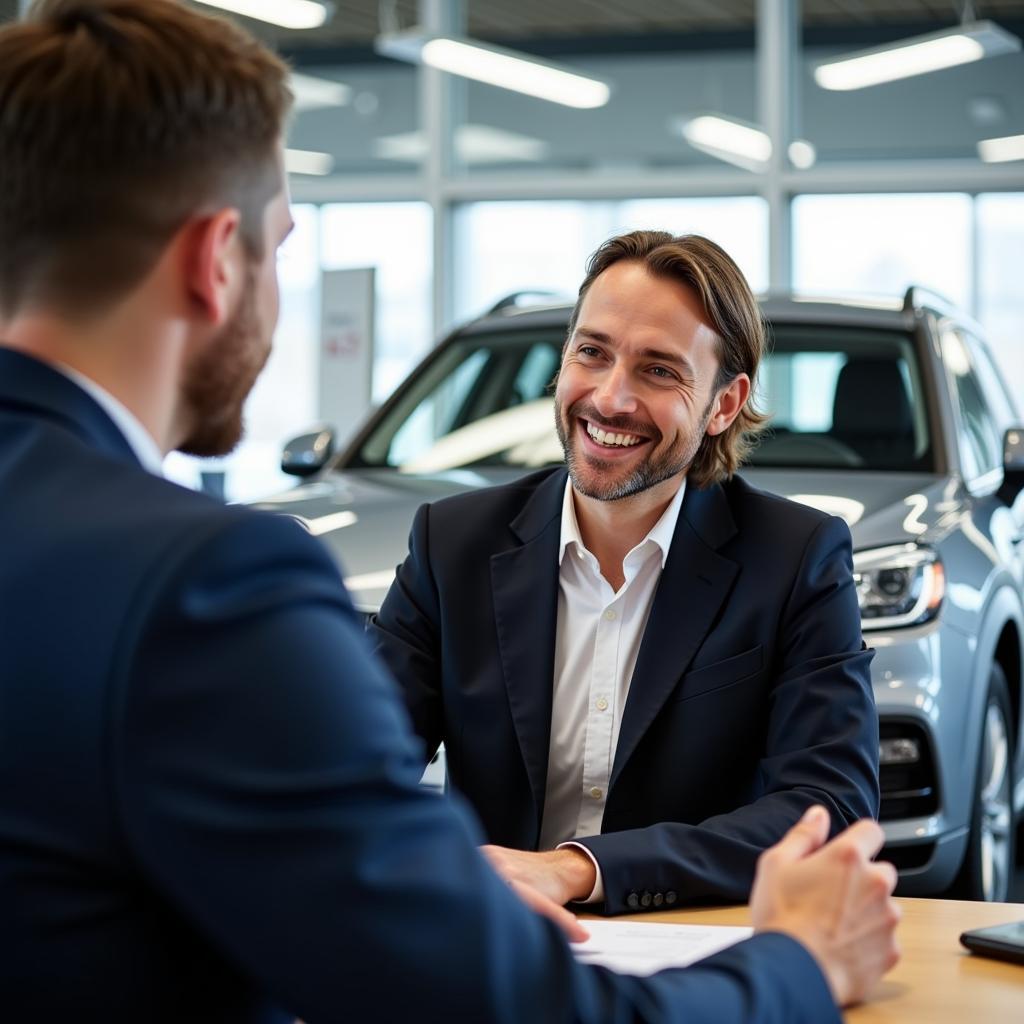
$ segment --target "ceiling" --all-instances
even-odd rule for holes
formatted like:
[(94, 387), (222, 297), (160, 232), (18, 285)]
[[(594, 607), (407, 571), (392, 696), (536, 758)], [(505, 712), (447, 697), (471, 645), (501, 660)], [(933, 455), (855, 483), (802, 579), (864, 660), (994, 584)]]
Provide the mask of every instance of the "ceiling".
[[(626, 36), (686, 36), (692, 34), (751, 32), (756, 20), (756, 0), (558, 0), (557, 4), (547, 0), (466, 0), (469, 35), (504, 41), (608, 39)], [(418, 0), (333, 0), (334, 16), (320, 29), (304, 32), (287, 31), (260, 22), (241, 19), (262, 38), (290, 51), (312, 47), (368, 48), (380, 28), (381, 9), (393, 10), (401, 27), (411, 27), (417, 20)], [(803, 0), (801, 5), (804, 30), (844, 29), (862, 36), (864, 29), (952, 22), (960, 5), (952, 0)], [(1024, 0), (975, 0), (974, 7), (979, 18), (1019, 22), (1024, 20)], [(0, 0), (0, 21), (17, 16), (18, 0)], [(213, 9), (203, 3), (196, 5), (208, 11)]]
[[(625, 36), (684, 36), (691, 34), (750, 32), (756, 23), (756, 0), (558, 0), (557, 4), (547, 0), (466, 0), (469, 35), (498, 41), (606, 39)], [(859, 30), (919, 24), (949, 24), (957, 20), (960, 4), (950, 0), (803, 0), (801, 5), (804, 30), (831, 29)], [(300, 47), (367, 47), (380, 30), (381, 9), (393, 11), (401, 28), (410, 27), (417, 22), (417, 0), (333, 0), (334, 15), (323, 28), (307, 32), (293, 32), (251, 22), (247, 23), (262, 36), (290, 50)], [(1024, 19), (1024, 0), (974, 0), (977, 17), (1017, 21)]]

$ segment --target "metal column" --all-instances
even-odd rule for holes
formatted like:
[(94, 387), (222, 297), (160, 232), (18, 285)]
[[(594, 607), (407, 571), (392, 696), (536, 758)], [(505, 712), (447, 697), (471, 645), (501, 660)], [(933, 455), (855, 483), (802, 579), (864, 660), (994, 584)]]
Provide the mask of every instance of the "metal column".
[[(454, 307), (453, 209), (446, 192), (445, 185), (452, 175), (456, 93), (464, 87), (449, 74), (422, 64), (419, 69), (421, 122), (427, 148), (423, 169), (425, 197), (431, 206), (433, 217), (433, 271), (432, 306), (433, 334), (438, 337), (452, 322)], [(465, 35), (466, 15), (463, 0), (419, 0), (419, 24), (427, 33)]]
[(769, 207), (769, 286), (772, 291), (787, 291), (792, 285), (791, 194), (785, 183), (788, 167), (787, 149), (792, 140), (795, 117), (795, 70), (799, 55), (799, 0), (758, 0), (757, 17), (757, 44), (760, 123), (771, 140), (772, 154), (761, 186)]

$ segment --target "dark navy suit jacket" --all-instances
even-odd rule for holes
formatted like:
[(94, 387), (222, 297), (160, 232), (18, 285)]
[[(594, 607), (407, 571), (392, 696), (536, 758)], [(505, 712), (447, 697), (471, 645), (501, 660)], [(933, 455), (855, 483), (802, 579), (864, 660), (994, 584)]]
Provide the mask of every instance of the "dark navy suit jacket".
[(393, 685), (372, 659), (335, 567), (316, 541), (290, 519), (222, 506), (143, 472), (119, 432), (90, 396), (38, 361), (0, 350), (0, 1020), (22, 1022), (248, 1022), (472, 1022), (816, 1022), (838, 1019), (819, 971), (803, 947), (782, 934), (758, 936), (690, 970), (641, 981), (578, 965), (554, 926), (525, 910), (478, 856), (479, 831), (459, 809), (419, 788), (420, 753)]
[[(608, 914), (688, 902), (747, 899), (758, 853), (779, 839), (813, 802), (830, 809), (834, 831), (878, 811), (878, 725), (853, 578), (849, 529), (841, 520), (753, 488), (738, 478), (703, 490), (688, 486), (626, 699), (600, 836), (580, 839), (601, 865)], [(410, 551), (370, 631), (376, 648), (403, 687), (415, 728), (431, 753), (444, 740), (451, 783), (472, 803), (492, 844), (535, 850), (539, 838), (548, 762), (558, 589), (558, 551), (566, 470), (540, 472), (512, 484), (459, 495), (419, 509), (411, 534)]]

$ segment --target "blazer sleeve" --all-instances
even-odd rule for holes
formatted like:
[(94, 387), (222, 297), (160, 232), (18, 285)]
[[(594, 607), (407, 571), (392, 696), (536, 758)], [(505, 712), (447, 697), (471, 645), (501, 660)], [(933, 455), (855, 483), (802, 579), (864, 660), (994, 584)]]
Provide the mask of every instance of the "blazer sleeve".
[(442, 687), (442, 656), (440, 634), (440, 600), (430, 564), (429, 547), (430, 508), (423, 504), (416, 513), (409, 538), (409, 554), (397, 570), (395, 579), (379, 611), (370, 621), (367, 632), (374, 653), (387, 667), (399, 686), (412, 722), (413, 731), (424, 741), (427, 761), (435, 753), (444, 737), (444, 721)]
[(813, 1024), (838, 1019), (822, 974), (804, 948), (785, 935), (760, 935), (691, 968), (640, 980), (577, 964), (554, 925), (528, 911), (487, 866), (475, 847), (478, 831), (462, 808), (419, 787), (420, 760), (396, 689), (374, 658), (330, 558), (297, 524), (269, 516), (245, 515), (206, 536), (183, 538), (164, 558), (124, 629), (111, 701), (111, 780), (123, 841), (140, 879), (168, 908), (282, 1007), (311, 1024), (345, 1020), (444, 1022), (620, 1022)]
[(758, 856), (817, 802), (829, 809), (833, 835), (862, 817), (877, 817), (879, 806), (878, 757), (878, 722), (869, 669), (874, 652), (863, 647), (859, 607), (853, 581), (850, 533), (844, 521), (831, 517), (822, 520), (809, 537), (778, 622), (778, 660), (772, 681), (765, 746), (758, 765), (759, 797), (750, 803), (695, 824), (669, 822), (572, 840), (588, 848), (600, 866), (605, 896), (604, 913), (612, 914), (657, 909), (666, 899), (671, 903), (704, 900), (745, 901), (749, 896)]

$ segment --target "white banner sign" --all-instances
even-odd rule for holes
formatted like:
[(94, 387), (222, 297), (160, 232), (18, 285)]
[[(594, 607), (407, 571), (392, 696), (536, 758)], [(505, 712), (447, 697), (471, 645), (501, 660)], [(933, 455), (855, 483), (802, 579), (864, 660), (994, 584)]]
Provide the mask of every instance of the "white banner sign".
[(364, 419), (370, 407), (373, 358), (375, 272), (373, 268), (323, 271), (321, 293), (321, 328), (318, 373), (318, 414), (320, 419), (335, 428), (339, 448), (343, 447)]

